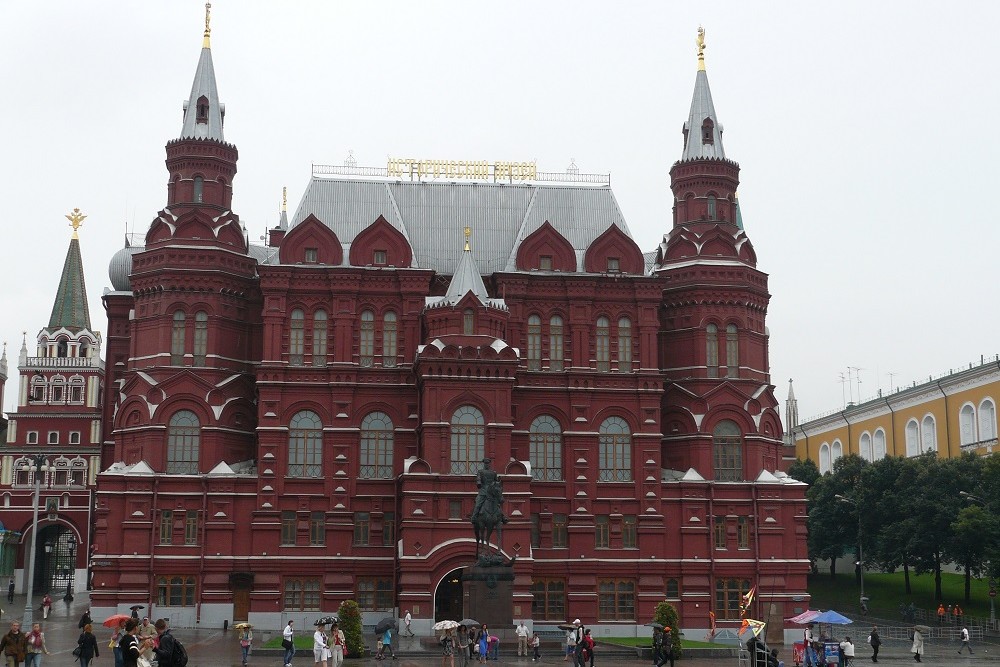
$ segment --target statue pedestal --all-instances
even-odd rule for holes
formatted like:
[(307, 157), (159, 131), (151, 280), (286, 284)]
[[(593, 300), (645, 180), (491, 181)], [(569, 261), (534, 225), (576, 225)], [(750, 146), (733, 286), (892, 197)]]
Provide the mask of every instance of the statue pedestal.
[(462, 574), (463, 596), (463, 605), (465, 615), (489, 626), (491, 633), (510, 629), (513, 625), (513, 591), (515, 575), (511, 565), (502, 565), (491, 567), (474, 566), (465, 568)]

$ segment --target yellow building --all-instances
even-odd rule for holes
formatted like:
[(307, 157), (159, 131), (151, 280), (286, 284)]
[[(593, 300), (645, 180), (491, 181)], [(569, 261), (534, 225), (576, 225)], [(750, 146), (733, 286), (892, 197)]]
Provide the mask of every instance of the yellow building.
[(921, 384), (915, 384), (858, 404), (850, 404), (845, 408), (799, 423), (796, 402), (790, 383), (786, 414), (786, 425), (790, 443), (794, 445), (796, 458), (815, 461), (821, 473), (831, 470), (834, 462), (843, 455), (858, 454), (870, 462), (888, 456), (914, 456), (931, 451), (944, 458), (972, 452), (982, 455), (991, 454), (997, 444), (996, 404), (1000, 397), (1000, 359), (995, 357), (953, 372)]

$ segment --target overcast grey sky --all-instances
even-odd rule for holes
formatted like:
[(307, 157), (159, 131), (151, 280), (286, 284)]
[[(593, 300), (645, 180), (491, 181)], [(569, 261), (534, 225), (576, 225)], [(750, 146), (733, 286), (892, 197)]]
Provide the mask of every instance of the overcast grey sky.
[[(536, 160), (541, 171), (562, 171), (574, 157), (582, 172), (606, 172), (634, 237), (644, 251), (655, 247), (670, 225), (669, 167), (678, 158), (696, 72), (695, 37), (699, 23), (707, 29), (707, 68), (728, 156), (742, 165), (740, 194), (744, 223), (770, 281), (771, 372), (782, 403), (792, 376), (803, 417), (839, 407), (847, 390), (838, 380), (848, 367), (860, 367), (861, 395), (908, 383), (998, 352), (996, 290), (998, 140), (1000, 2), (959, 2), (389, 2), (216, 0), (213, 4), (212, 47), (221, 99), (227, 104), (226, 137), (241, 151), (233, 205), (255, 240), (277, 221), (283, 185), (293, 212), (308, 181), (311, 164), (341, 164), (350, 149), (364, 166), (385, 166), (386, 156), (437, 159)], [(88, 217), (80, 234), (94, 329), (106, 329), (100, 295), (109, 284), (106, 267), (128, 228), (142, 233), (166, 201), (165, 143), (181, 131), (181, 102), (188, 94), (201, 46), (204, 6), (195, 0), (94, 1), (0, 2), (1, 194), (7, 212), (0, 277), (3, 293), (0, 341), (7, 340), (11, 365), (4, 410), (15, 406), (17, 354), (26, 329), (32, 353), (36, 333), (47, 324), (71, 231), (63, 216), (79, 206)]]

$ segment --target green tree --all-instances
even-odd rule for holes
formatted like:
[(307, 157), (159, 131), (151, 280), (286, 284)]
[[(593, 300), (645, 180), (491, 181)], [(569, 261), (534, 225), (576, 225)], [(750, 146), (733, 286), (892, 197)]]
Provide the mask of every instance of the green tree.
[(665, 600), (657, 604), (654, 615), (654, 621), (666, 627), (671, 628), (671, 643), (673, 654), (675, 659), (681, 659), (682, 653), (678, 616), (674, 606)]
[(973, 504), (961, 509), (951, 527), (954, 534), (954, 539), (948, 551), (954, 560), (963, 565), (965, 576), (964, 603), (971, 603), (971, 576), (981, 576), (985, 568), (987, 553), (995, 548), (997, 527), (995, 516), (985, 507), (978, 504)]
[(354, 657), (363, 657), (365, 649), (362, 631), (361, 615), (358, 604), (353, 600), (346, 600), (341, 603), (338, 613), (340, 629), (344, 632), (348, 655)]
[(908, 532), (903, 526), (908, 515), (907, 510), (912, 500), (912, 494), (902, 480), (916, 475), (916, 468), (908, 463), (908, 458), (890, 456), (877, 461), (863, 471), (857, 495), (863, 508), (862, 533), (866, 564), (884, 572), (893, 572), (902, 567), (904, 572), (904, 593), (911, 594), (911, 584), (909, 576), (909, 559), (907, 550)]
[(787, 474), (794, 479), (811, 486), (820, 476), (819, 470), (815, 463), (810, 459), (802, 460), (798, 459), (788, 466)]

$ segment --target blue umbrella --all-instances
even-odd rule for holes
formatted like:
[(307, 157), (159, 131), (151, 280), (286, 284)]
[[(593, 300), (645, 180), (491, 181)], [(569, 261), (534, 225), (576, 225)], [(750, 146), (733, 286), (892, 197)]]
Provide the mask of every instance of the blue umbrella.
[(820, 623), (844, 625), (853, 624), (852, 620), (844, 616), (833, 610), (827, 610), (810, 619), (810, 622), (815, 623)]

